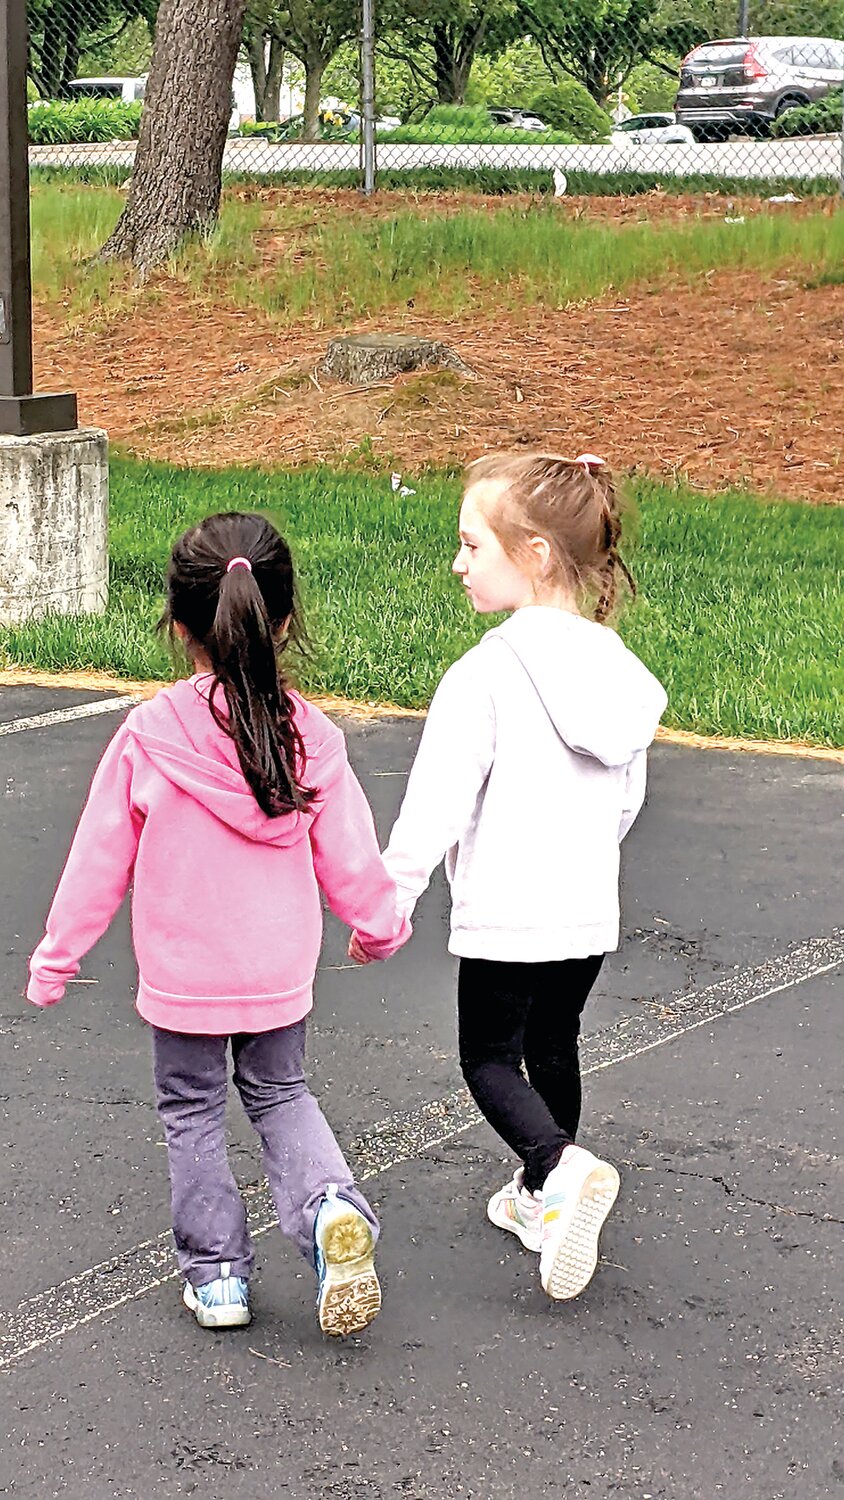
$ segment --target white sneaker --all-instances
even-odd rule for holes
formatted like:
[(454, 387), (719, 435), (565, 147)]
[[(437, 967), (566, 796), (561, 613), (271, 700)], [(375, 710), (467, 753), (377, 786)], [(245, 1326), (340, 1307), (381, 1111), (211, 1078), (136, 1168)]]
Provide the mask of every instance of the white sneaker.
[(526, 1249), (539, 1253), (541, 1246), (542, 1220), (542, 1194), (529, 1192), (524, 1186), (524, 1170), (520, 1166), (512, 1180), (490, 1198), (487, 1210), (490, 1221), (498, 1227), (516, 1234)]
[(543, 1288), (553, 1300), (565, 1300), (575, 1297), (587, 1286), (597, 1265), (599, 1234), (618, 1193), (621, 1180), (616, 1168), (576, 1145), (565, 1148), (560, 1162), (547, 1177), (542, 1190), (542, 1235), (540, 1257), (540, 1277)]

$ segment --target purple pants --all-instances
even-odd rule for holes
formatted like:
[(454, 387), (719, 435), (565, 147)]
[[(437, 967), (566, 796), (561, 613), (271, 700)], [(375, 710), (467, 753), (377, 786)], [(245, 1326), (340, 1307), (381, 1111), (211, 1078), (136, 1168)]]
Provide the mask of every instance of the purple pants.
[(173, 1229), (180, 1270), (195, 1287), (217, 1278), (221, 1262), (231, 1262), (233, 1275), (249, 1278), (254, 1258), (244, 1205), (228, 1163), (224, 1127), (227, 1080), (227, 1045), (231, 1044), (234, 1082), (248, 1116), (261, 1141), (266, 1174), (282, 1231), (291, 1238), (312, 1266), (314, 1262), (313, 1236), (316, 1214), (329, 1183), (364, 1214), (377, 1237), (378, 1223), (370, 1206), (354, 1186), (349, 1167), (304, 1077), (305, 1021), (264, 1033), (212, 1036), (175, 1033), (153, 1027), (154, 1071), (158, 1112), (164, 1128), (169, 1162)]

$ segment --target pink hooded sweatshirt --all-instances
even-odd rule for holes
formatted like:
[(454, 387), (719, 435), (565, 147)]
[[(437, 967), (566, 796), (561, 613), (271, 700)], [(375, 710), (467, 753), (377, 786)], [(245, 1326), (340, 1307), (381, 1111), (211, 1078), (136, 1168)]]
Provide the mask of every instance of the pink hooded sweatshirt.
[(396, 888), (381, 858), (369, 804), (348, 762), (343, 734), (321, 711), (293, 693), (296, 721), (306, 749), (305, 783), (320, 793), (307, 810), (271, 818), (262, 813), (242, 773), (234, 743), (214, 721), (207, 701), (213, 678), (202, 674), (170, 687), (133, 709), (107, 748), (97, 769), (48, 918), (46, 934), (31, 959), (28, 998), (39, 1007), (58, 1003), (86, 953), (106, 931), (132, 882), (133, 941), (139, 970), (138, 1011), (151, 1024), (174, 1032), (221, 1035), (261, 1032), (295, 1023), (311, 1009), (314, 976), (322, 939), (321, 890), (334, 914), (359, 933), (370, 956), (388, 958), (410, 936), (410, 922), (397, 914)]

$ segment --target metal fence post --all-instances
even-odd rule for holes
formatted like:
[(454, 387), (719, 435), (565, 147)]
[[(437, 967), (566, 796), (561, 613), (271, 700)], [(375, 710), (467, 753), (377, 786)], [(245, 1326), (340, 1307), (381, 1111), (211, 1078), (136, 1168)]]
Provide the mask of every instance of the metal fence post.
[(841, 145), (839, 175), (839, 189), (840, 195), (844, 200), (844, 89), (842, 89), (842, 111), (841, 134)]
[(0, 433), (25, 436), (48, 431), (64, 431), (76, 428), (76, 399), (72, 394), (33, 396), (28, 139), (26, 88), (27, 54), (27, 0), (0, 0)]
[(364, 194), (370, 196), (375, 192), (376, 161), (375, 130), (374, 34), (374, 0), (362, 0), (361, 65), (362, 97), (363, 188)]
[(749, 0), (740, 0), (738, 18), (738, 35), (746, 38), (749, 34)]

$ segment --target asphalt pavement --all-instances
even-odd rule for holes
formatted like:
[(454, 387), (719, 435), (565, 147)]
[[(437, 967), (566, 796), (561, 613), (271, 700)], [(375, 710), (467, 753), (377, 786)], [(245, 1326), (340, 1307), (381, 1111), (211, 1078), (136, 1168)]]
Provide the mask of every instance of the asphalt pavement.
[[(623, 1191), (602, 1239), (602, 1263), (589, 1289), (573, 1303), (552, 1305), (540, 1290), (535, 1258), (485, 1220), (485, 1198), (513, 1172), (512, 1158), (466, 1100), (455, 1057), (454, 961), (446, 954), (447, 898), (441, 873), (421, 903), (413, 943), (387, 966), (347, 967), (344, 932), (329, 919), (309, 1045), (312, 1083), (382, 1217), (383, 1313), (362, 1337), (327, 1342), (315, 1325), (313, 1276), (273, 1229), (254, 1138), (236, 1108), (231, 1109), (232, 1160), (259, 1234), (253, 1327), (223, 1336), (201, 1331), (181, 1306), (169, 1241), (165, 1153), (153, 1108), (148, 1032), (133, 1010), (134, 973), (125, 912), (87, 961), (62, 1006), (40, 1013), (21, 998), (26, 969), (97, 757), (125, 711), (94, 692), (0, 689), (0, 789), (4, 797), (0, 852), (2, 1261), (0, 1494), (42, 1500), (165, 1500), (185, 1494), (217, 1500), (463, 1500), (574, 1494), (596, 1500), (828, 1500), (844, 1482), (844, 1458), (835, 1452), (840, 1410), (841, 1169), (836, 1131), (844, 936), (840, 929), (844, 766), (820, 760), (657, 746), (648, 804), (624, 848), (624, 946), (605, 966), (586, 1013), (584, 1142), (619, 1165)], [(386, 834), (420, 733), (418, 720), (345, 723), (352, 757)]]

